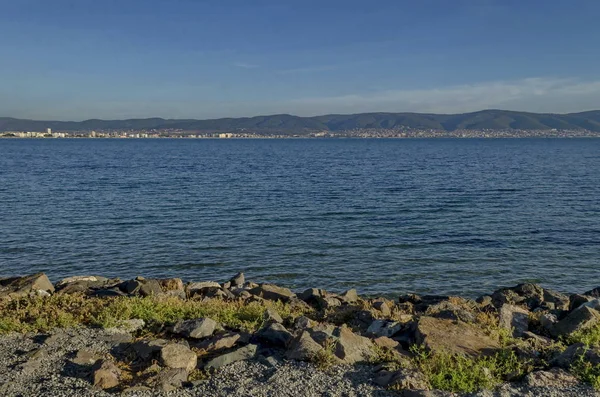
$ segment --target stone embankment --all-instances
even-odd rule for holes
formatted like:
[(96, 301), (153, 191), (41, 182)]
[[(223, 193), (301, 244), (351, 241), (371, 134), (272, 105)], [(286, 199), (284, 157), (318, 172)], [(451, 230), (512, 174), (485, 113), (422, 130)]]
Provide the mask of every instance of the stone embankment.
[(70, 277), (54, 284), (43, 274), (0, 279), (0, 352), (0, 396), (38, 395), (66, 396), (123, 394), (127, 395), (236, 396), (393, 396), (447, 396), (462, 392), (483, 396), (504, 395), (592, 396), (597, 394), (589, 383), (600, 386), (600, 288), (580, 294), (567, 295), (529, 283), (501, 289), (474, 301), (458, 297), (406, 294), (394, 300), (359, 296), (354, 289), (338, 294), (314, 288), (298, 293), (278, 285), (250, 283), (241, 272), (225, 283), (209, 281), (184, 283), (181, 279), (148, 279), (140, 277), (125, 281), (97, 276)]

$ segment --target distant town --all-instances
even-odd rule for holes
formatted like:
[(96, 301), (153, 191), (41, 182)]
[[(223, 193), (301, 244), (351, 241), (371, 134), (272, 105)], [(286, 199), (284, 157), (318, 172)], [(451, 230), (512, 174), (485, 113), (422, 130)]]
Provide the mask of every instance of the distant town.
[(576, 130), (560, 130), (556, 129), (544, 130), (496, 129), (484, 129), (480, 130), (464, 129), (449, 131), (430, 129), (398, 128), (391, 129), (369, 128), (363, 128), (340, 131), (305, 131), (297, 133), (285, 133), (274, 131), (254, 131), (242, 130), (227, 132), (210, 132), (169, 129), (159, 130), (114, 130), (92, 131), (53, 131), (50, 127), (43, 131), (12, 131), (0, 132), (0, 138), (86, 138), (139, 139), (177, 138), (196, 139), (278, 139), (301, 138), (514, 138), (537, 137), (558, 137), (562, 138), (585, 137), (600, 137), (600, 132), (580, 129)]

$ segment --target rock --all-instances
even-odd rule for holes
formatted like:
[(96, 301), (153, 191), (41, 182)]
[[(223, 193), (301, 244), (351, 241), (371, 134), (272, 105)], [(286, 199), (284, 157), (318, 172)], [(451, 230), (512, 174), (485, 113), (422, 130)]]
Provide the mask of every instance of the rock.
[(417, 324), (415, 333), (416, 343), (425, 345), (429, 349), (433, 351), (446, 351), (450, 353), (464, 354), (470, 356), (489, 355), (495, 353), (500, 347), (498, 340), (494, 339), (487, 335), (484, 331), (469, 324), (462, 322), (424, 316), (420, 318)]
[(585, 306), (581, 306), (570, 313), (553, 327), (554, 336), (567, 336), (577, 331), (589, 328), (597, 324), (600, 320), (600, 312)]
[(576, 360), (583, 356), (585, 361), (589, 362), (594, 365), (600, 364), (600, 354), (597, 350), (588, 348), (582, 343), (577, 343), (567, 347), (565, 351), (555, 357), (550, 361), (550, 365), (554, 367), (558, 367), (566, 369), (570, 369), (571, 365), (576, 362)]
[[(412, 312), (413, 310), (417, 312), (422, 312), (426, 311), (429, 307), (448, 300), (449, 298), (448, 296), (440, 295), (426, 295), (420, 296), (416, 294), (410, 294), (406, 295), (403, 295), (398, 298), (399, 303), (402, 304), (408, 303), (412, 305), (412, 311), (408, 310), (411, 306), (406, 306), (404, 310), (408, 312)], [(403, 305), (398, 305), (401, 307)]]
[(246, 333), (232, 333), (234, 332), (215, 336), (213, 338), (203, 341), (197, 345), (198, 348), (209, 352), (218, 350), (227, 349), (234, 347), (235, 345), (248, 343), (250, 339), (250, 335)]
[(517, 294), (524, 298), (524, 303), (532, 310), (541, 305), (544, 300), (544, 290), (540, 285), (531, 283), (522, 283), (513, 288), (513, 289)]
[(0, 299), (16, 299), (28, 296), (33, 293), (36, 294), (40, 291), (51, 293), (55, 291), (54, 287), (48, 278), (44, 273), (39, 273), (28, 276), (8, 278), (0, 280)]
[(373, 349), (373, 344), (370, 339), (353, 333), (351, 330), (346, 327), (338, 327), (334, 333), (337, 338), (334, 349), (334, 354), (345, 363), (352, 364), (359, 362), (366, 361), (372, 358), (374, 354)]
[(397, 390), (428, 390), (429, 386), (425, 377), (423, 374), (415, 370), (405, 369), (401, 369), (395, 372), (385, 371), (381, 371), (375, 376), (374, 382), (382, 387), (393, 388)]
[(201, 295), (205, 297), (211, 298), (226, 299), (234, 299), (237, 297), (232, 292), (226, 289), (213, 287), (208, 287), (196, 292), (196, 295)]
[(209, 318), (199, 318), (199, 319), (179, 321), (173, 326), (172, 331), (174, 333), (182, 335), (189, 338), (199, 339), (207, 337), (213, 335), (214, 332), (218, 325), (215, 321)]
[(376, 336), (380, 336), (391, 337), (402, 330), (403, 325), (397, 322), (390, 321), (384, 320), (376, 320), (371, 323), (367, 330), (367, 333)]
[(388, 304), (384, 301), (374, 301), (372, 305), (374, 309), (375, 309), (381, 312), (381, 313), (384, 317), (388, 317), (391, 316), (391, 310)]
[(253, 358), (256, 354), (257, 349), (257, 345), (251, 344), (239, 348), (233, 351), (214, 358), (205, 364), (204, 367), (206, 369), (217, 369), (229, 364), (239, 361), (246, 360)]
[(164, 292), (175, 291), (184, 291), (184, 286), (183, 281), (179, 278), (169, 278), (165, 279), (159, 279), (157, 280), (160, 286)]
[(188, 284), (185, 289), (188, 296), (193, 296), (197, 294), (201, 294), (204, 289), (211, 288), (216, 288), (220, 289), (221, 287), (219, 283), (211, 281), (206, 281), (204, 282), (193, 282)]
[(305, 316), (300, 316), (295, 320), (294, 327), (296, 329), (305, 329), (314, 326), (314, 321)]
[(527, 331), (522, 334), (522, 338), (532, 341), (538, 345), (545, 346), (547, 346), (553, 343), (553, 341), (547, 337), (541, 336), (529, 331)]
[(373, 340), (373, 343), (377, 346), (383, 348), (388, 348), (392, 349), (397, 347), (399, 344), (399, 342), (385, 336), (380, 336)]
[(567, 295), (562, 293), (547, 289), (543, 289), (543, 295), (544, 305), (550, 303), (554, 304), (554, 308), (560, 310), (569, 310), (570, 299)]
[(600, 287), (598, 287), (584, 293), (584, 295), (593, 297), (594, 298), (600, 298)]
[(97, 352), (85, 349), (82, 349), (77, 351), (75, 355), (70, 361), (75, 364), (84, 366), (87, 365), (93, 365), (103, 357)]
[(103, 389), (110, 389), (114, 388), (118, 386), (120, 382), (121, 371), (113, 362), (106, 360), (98, 360), (92, 369), (92, 377), (93, 385), (98, 388)]
[(330, 339), (334, 337), (334, 333), (336, 329), (335, 325), (323, 323), (322, 324), (318, 324), (308, 330), (312, 339), (318, 343), (322, 346), (325, 347)]
[(222, 284), (221, 283), (221, 288), (227, 290), (231, 288), (231, 282), (227, 281), (229, 282), (226, 282)]
[(138, 341), (132, 344), (131, 343), (131, 348), (138, 358), (139, 357), (143, 361), (149, 361), (159, 354), (162, 348), (168, 344), (168, 341), (163, 339), (157, 339), (155, 340), (146, 340)]
[(342, 301), (336, 297), (334, 296), (327, 296), (323, 297), (318, 297), (316, 300), (316, 305), (319, 309), (323, 310), (324, 309), (330, 309), (336, 307), (338, 307), (342, 305)]
[(317, 299), (322, 297), (326, 295), (327, 294), (325, 290), (313, 288), (309, 288), (298, 295), (298, 298), (307, 303), (312, 304), (317, 301)]
[(184, 382), (187, 382), (188, 376), (188, 372), (183, 368), (170, 368), (172, 369), (167, 369), (160, 372), (150, 381), (153, 386), (157, 389), (164, 392), (169, 392), (177, 389), (182, 387)]
[(518, 295), (514, 290), (504, 288), (496, 291), (491, 295), (493, 307), (499, 308), (505, 304), (516, 304), (521, 303), (526, 299)]
[(283, 323), (283, 320), (281, 316), (275, 311), (271, 309), (266, 309), (263, 315), (263, 321), (266, 323), (276, 322), (277, 323)]
[(568, 310), (570, 311), (574, 310), (579, 307), (583, 304), (590, 301), (594, 299), (593, 297), (585, 295), (578, 294), (574, 294), (569, 296), (569, 306)]
[(312, 338), (309, 332), (306, 331), (302, 331), (299, 336), (292, 340), (290, 344), (286, 353), (286, 358), (294, 360), (308, 361), (314, 358), (317, 354), (323, 350), (323, 347), (314, 340)]
[(488, 295), (483, 295), (476, 299), (476, 304), (477, 302), (480, 306), (481, 307), (486, 307), (492, 305), (493, 301), (492, 297)]
[(349, 289), (341, 295), (340, 296), (341, 300), (346, 303), (353, 303), (357, 302), (359, 298), (356, 289)]
[(239, 288), (243, 287), (243, 286), (245, 282), (245, 278), (244, 273), (240, 272), (239, 272), (230, 280), (231, 286), (234, 286)]
[(107, 278), (99, 276), (74, 276), (63, 279), (55, 284), (56, 291), (60, 291), (65, 290), (64, 293), (83, 292), (91, 288), (99, 288), (104, 287), (111, 281)]
[(288, 302), (293, 297), (295, 297), (295, 295), (292, 291), (287, 288), (281, 287), (271, 284), (260, 284), (258, 287), (254, 288), (249, 291), (252, 294), (263, 298), (268, 300), (277, 301)]
[(178, 343), (172, 343), (167, 345), (160, 350), (160, 358), (163, 365), (169, 368), (175, 368), (173, 369), (181, 368), (185, 369), (188, 373), (195, 369), (197, 365), (197, 355), (186, 346)]
[(462, 307), (452, 303), (449, 301), (442, 301), (442, 302), (429, 306), (426, 311), (426, 315), (434, 317), (441, 318), (456, 320), (460, 320), (464, 322), (472, 323), (475, 322), (476, 318), (475, 314)]
[(125, 295), (120, 289), (116, 288), (101, 289), (97, 290), (93, 290), (89, 292), (89, 296), (101, 298), (126, 296)]
[(589, 301), (582, 304), (580, 307), (583, 306), (596, 310), (600, 310), (600, 299), (593, 299)]
[(527, 375), (524, 380), (525, 384), (530, 387), (540, 387), (549, 388), (564, 389), (570, 386), (574, 386), (579, 383), (578, 379), (563, 369), (557, 368), (553, 368), (547, 371), (535, 371)]
[(499, 325), (503, 328), (512, 331), (514, 337), (521, 337), (524, 332), (528, 331), (529, 325), (529, 312), (523, 308), (513, 305), (505, 304), (500, 308), (499, 317)]
[(282, 363), (278, 358), (274, 356), (270, 356), (266, 357), (261, 355), (260, 357), (259, 355), (259, 362), (260, 362), (269, 367), (274, 368), (278, 368)]
[(554, 327), (557, 322), (558, 324), (558, 319), (556, 315), (551, 313), (545, 313), (540, 316), (539, 322), (540, 320), (540, 324), (550, 335), (554, 334)]
[(287, 346), (293, 337), (291, 333), (280, 323), (270, 323), (257, 332), (256, 336), (261, 340), (271, 345), (283, 347)]

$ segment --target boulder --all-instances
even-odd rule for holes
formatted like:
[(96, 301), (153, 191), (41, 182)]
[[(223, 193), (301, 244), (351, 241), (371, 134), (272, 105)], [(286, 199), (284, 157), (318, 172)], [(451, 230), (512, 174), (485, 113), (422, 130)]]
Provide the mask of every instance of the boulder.
[(373, 340), (373, 343), (377, 346), (382, 348), (386, 348), (393, 349), (399, 346), (399, 342), (385, 336), (380, 336)]
[(368, 328), (367, 333), (377, 337), (382, 336), (389, 337), (393, 336), (402, 330), (403, 326), (401, 323), (396, 322), (392, 321), (380, 320), (374, 320)]
[(552, 303), (555, 309), (562, 310), (569, 310), (570, 299), (568, 295), (562, 293), (547, 289), (543, 289), (543, 297), (544, 303), (547, 307), (548, 303)]
[(294, 324), (294, 328), (297, 329), (306, 329), (314, 326), (315, 322), (307, 317), (305, 316), (300, 316), (295, 320)]
[(197, 365), (197, 355), (188, 347), (179, 343), (169, 343), (160, 350), (160, 358), (162, 363), (165, 367), (177, 369), (180, 368), (185, 369), (188, 373), (194, 370)]
[(578, 294), (574, 294), (569, 296), (569, 306), (568, 310), (570, 311), (574, 310), (579, 307), (583, 304), (590, 301), (594, 299), (592, 296)]
[(556, 315), (552, 313), (544, 313), (539, 317), (540, 325), (551, 335), (555, 334), (554, 333), (554, 328), (556, 323), (558, 323), (558, 319)]
[(193, 296), (197, 294), (201, 294), (204, 289), (209, 288), (216, 288), (220, 289), (221, 287), (219, 283), (211, 281), (207, 281), (203, 282), (193, 282), (188, 284), (185, 288), (186, 292), (189, 296)]
[(16, 299), (34, 294), (52, 293), (56, 290), (48, 278), (44, 273), (38, 273), (29, 276), (8, 278), (0, 280), (0, 299), (6, 298), (11, 299)]
[(583, 355), (584, 360), (594, 365), (600, 364), (600, 352), (595, 349), (592, 349), (586, 346), (582, 343), (577, 343), (569, 346), (561, 353), (556, 356), (550, 361), (550, 366), (568, 369)]
[(291, 300), (295, 295), (292, 291), (287, 288), (281, 287), (271, 284), (260, 284), (259, 286), (254, 288), (249, 291), (252, 294), (268, 300), (277, 301), (287, 302)]
[(134, 353), (140, 360), (145, 361), (149, 361), (155, 358), (160, 353), (161, 349), (167, 345), (169, 341), (162, 339), (158, 339), (154, 340), (141, 340), (131, 344), (131, 348)]
[(324, 296), (328, 294), (325, 290), (313, 288), (309, 288), (302, 292), (303, 293), (298, 294), (298, 298), (307, 303), (312, 304), (319, 298)]
[(322, 324), (318, 324), (313, 327), (308, 329), (308, 331), (310, 334), (311, 338), (322, 346), (325, 347), (330, 339), (334, 337), (334, 333), (336, 329), (335, 325), (323, 323)]
[(416, 343), (422, 344), (431, 351), (446, 351), (450, 353), (464, 354), (470, 356), (490, 355), (496, 352), (500, 347), (499, 341), (489, 336), (482, 330), (470, 324), (462, 322), (436, 318), (427, 316), (422, 316), (417, 324), (415, 334)]
[(283, 323), (283, 319), (275, 310), (271, 309), (266, 309), (263, 315), (263, 321), (266, 323), (273, 323), (271, 322), (279, 323)]
[(372, 303), (372, 307), (380, 312), (384, 317), (388, 317), (391, 316), (391, 310), (388, 304), (384, 301), (376, 301)]
[(102, 358), (101, 354), (97, 352), (90, 350), (85, 349), (81, 349), (76, 352), (74, 357), (70, 361), (75, 364), (83, 366), (92, 365)]
[(305, 361), (308, 361), (314, 358), (317, 354), (323, 350), (322, 346), (314, 340), (312, 338), (309, 332), (303, 330), (290, 344), (286, 353), (286, 357), (289, 359)]
[(213, 351), (224, 349), (228, 349), (233, 347), (238, 344), (243, 343), (247, 343), (249, 340), (249, 335), (240, 333), (228, 333), (226, 334), (218, 335), (211, 338), (203, 341), (196, 345), (197, 348), (202, 349), (208, 352)]
[(333, 335), (337, 337), (334, 349), (334, 353), (343, 363), (352, 364), (358, 362), (366, 361), (374, 357), (373, 344), (370, 339), (353, 333), (348, 327), (337, 327)]
[(257, 345), (251, 344), (238, 348), (235, 350), (225, 354), (219, 356), (214, 358), (209, 361), (204, 365), (204, 369), (217, 369), (229, 364), (239, 361), (247, 360), (255, 357), (257, 349)]
[(293, 337), (291, 333), (280, 323), (269, 323), (264, 327), (257, 332), (256, 336), (261, 340), (271, 345), (283, 347), (287, 346)]
[(527, 386), (532, 387), (554, 388), (559, 389), (564, 389), (568, 387), (577, 385), (579, 382), (577, 378), (563, 369), (559, 368), (553, 368), (546, 371), (535, 371), (529, 374), (525, 377), (524, 382)]
[(425, 313), (429, 316), (440, 318), (450, 319), (455, 320), (459, 320), (470, 323), (475, 322), (476, 318), (475, 314), (463, 307), (446, 300), (428, 307)]
[(577, 331), (589, 328), (599, 323), (600, 321), (600, 313), (597, 311), (586, 306), (581, 306), (570, 313), (560, 321), (553, 326), (553, 336), (567, 336)]
[(500, 309), (499, 314), (499, 325), (503, 328), (511, 331), (514, 337), (521, 337), (524, 332), (528, 331), (529, 325), (529, 312), (523, 308), (505, 303)]
[(513, 288), (513, 289), (517, 294), (523, 298), (523, 302), (528, 306), (531, 311), (541, 305), (544, 300), (544, 289), (540, 285), (531, 283), (522, 283)]
[(148, 381), (154, 388), (167, 393), (182, 387), (184, 383), (188, 381), (188, 372), (183, 368), (169, 368), (161, 371), (155, 376)]
[(231, 285), (231, 286), (239, 288), (243, 287), (243, 286), (245, 282), (245, 278), (244, 273), (240, 272), (239, 272), (229, 281)]
[(397, 390), (428, 390), (429, 386), (427, 380), (423, 374), (415, 370), (407, 369), (399, 369), (401, 370), (391, 372), (384, 370), (377, 373), (373, 381), (380, 386), (389, 388), (393, 388)]
[(173, 333), (181, 335), (188, 338), (199, 339), (207, 337), (213, 335), (214, 332), (218, 325), (215, 321), (209, 318), (199, 318), (199, 319), (179, 321), (173, 326), (172, 331)]
[(598, 287), (584, 293), (584, 295), (593, 297), (594, 298), (600, 298), (600, 287)]
[(92, 380), (94, 387), (101, 389), (110, 389), (114, 388), (118, 386), (120, 382), (121, 371), (113, 362), (106, 360), (98, 360), (95, 364), (92, 369)]
[(160, 286), (164, 292), (175, 291), (184, 291), (184, 286), (183, 281), (179, 278), (169, 278), (165, 279), (159, 279), (157, 280)]
[(342, 294), (341, 294), (339, 298), (344, 302), (347, 303), (353, 303), (357, 302), (359, 298), (356, 289), (350, 289), (348, 290)]

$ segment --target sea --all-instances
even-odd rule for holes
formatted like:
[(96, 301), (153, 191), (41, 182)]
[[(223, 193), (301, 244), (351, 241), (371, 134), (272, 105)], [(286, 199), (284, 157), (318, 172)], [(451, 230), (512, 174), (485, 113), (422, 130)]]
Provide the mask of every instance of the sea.
[(54, 281), (73, 275), (100, 275), (110, 277), (179, 277), (187, 281), (225, 281), (241, 270), (251, 281), (276, 283), (299, 291), (312, 286), (338, 292), (355, 287), (362, 294), (392, 296), (408, 293), (455, 294), (472, 297), (521, 282), (535, 282), (562, 292), (581, 292), (600, 286), (600, 139), (1, 139), (0, 144), (0, 277), (44, 272)]

